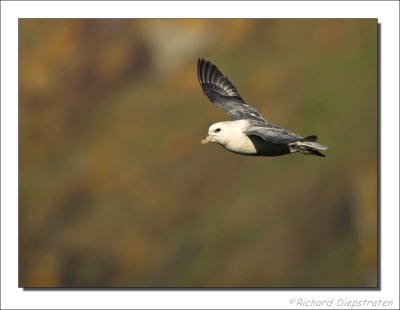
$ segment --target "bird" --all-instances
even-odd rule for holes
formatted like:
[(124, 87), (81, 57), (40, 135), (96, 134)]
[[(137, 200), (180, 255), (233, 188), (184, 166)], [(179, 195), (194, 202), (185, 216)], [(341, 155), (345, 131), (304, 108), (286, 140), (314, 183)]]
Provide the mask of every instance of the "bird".
[(218, 144), (227, 150), (237, 154), (251, 156), (280, 156), (297, 152), (306, 155), (313, 155), (323, 157), (326, 156), (320, 152), (328, 149), (327, 147), (317, 143), (317, 136), (313, 134), (303, 137), (273, 124), (268, 121), (253, 107), (247, 104), (242, 98), (236, 88), (224, 74), (213, 64), (209, 61), (203, 58), (198, 58), (197, 69), (198, 80), (204, 93), (213, 104), (224, 111), (230, 117), (231, 121), (224, 121), (215, 123), (210, 126), (206, 138), (201, 141), (202, 146), (210, 142)]

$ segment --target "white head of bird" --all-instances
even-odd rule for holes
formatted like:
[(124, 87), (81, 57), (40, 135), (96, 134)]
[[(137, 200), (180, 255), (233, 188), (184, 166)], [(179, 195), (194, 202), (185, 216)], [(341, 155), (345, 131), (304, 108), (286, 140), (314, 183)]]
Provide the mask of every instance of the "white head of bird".
[(248, 125), (248, 120), (237, 120), (235, 121), (231, 121), (219, 122), (212, 125), (209, 128), (207, 137), (201, 141), (202, 145), (209, 143), (207, 142), (217, 143), (221, 145), (227, 149), (231, 151), (237, 152), (242, 151), (245, 153), (254, 153), (254, 147), (247, 136), (243, 133), (243, 129), (245, 129)]

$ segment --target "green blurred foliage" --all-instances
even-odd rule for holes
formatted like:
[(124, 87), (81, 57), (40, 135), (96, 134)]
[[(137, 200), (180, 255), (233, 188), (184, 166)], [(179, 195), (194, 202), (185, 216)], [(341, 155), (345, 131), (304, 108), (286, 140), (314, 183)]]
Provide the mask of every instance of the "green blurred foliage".
[[(19, 285), (25, 287), (377, 287), (377, 20), (372, 19), (70, 19), (19, 19)], [(224, 113), (213, 106), (203, 94), (197, 81), (196, 64), (198, 57), (204, 57), (215, 63), (231, 80), (245, 100), (258, 109), (271, 122), (302, 135), (317, 133), (322, 144), (330, 146), (325, 158), (295, 154), (276, 158), (238, 156), (215, 145), (200, 146), (200, 142), (212, 123), (228, 119)]]

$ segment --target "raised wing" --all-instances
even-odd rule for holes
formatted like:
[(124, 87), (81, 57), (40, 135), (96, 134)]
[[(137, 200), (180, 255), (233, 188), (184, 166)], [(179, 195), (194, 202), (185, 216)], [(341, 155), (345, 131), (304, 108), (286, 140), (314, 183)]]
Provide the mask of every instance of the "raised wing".
[(221, 73), (216, 66), (202, 58), (198, 60), (197, 69), (198, 79), (205, 94), (213, 104), (227, 113), (232, 120), (249, 119), (265, 122), (267, 122), (256, 109), (246, 104), (228, 78)]

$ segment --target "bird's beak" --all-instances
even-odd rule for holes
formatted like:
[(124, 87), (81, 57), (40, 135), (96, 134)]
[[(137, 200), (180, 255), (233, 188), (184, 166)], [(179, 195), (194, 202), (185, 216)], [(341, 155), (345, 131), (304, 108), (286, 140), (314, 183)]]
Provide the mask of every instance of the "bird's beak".
[(201, 141), (202, 146), (203, 145), (207, 144), (207, 143), (212, 141), (213, 137), (214, 136), (208, 135), (206, 138)]

